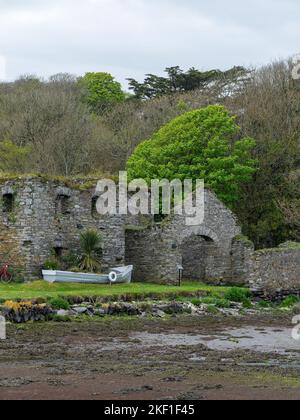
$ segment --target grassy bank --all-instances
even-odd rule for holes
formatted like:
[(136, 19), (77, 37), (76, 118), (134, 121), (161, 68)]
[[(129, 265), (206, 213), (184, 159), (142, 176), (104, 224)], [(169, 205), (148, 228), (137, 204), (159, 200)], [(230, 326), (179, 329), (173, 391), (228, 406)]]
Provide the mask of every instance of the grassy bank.
[(116, 300), (125, 296), (129, 296), (137, 299), (150, 297), (165, 298), (194, 295), (222, 297), (229, 289), (225, 287), (217, 287), (205, 285), (197, 282), (190, 282), (184, 283), (181, 287), (161, 285), (140, 283), (113, 285), (114, 286), (104, 285), (61, 284), (52, 284), (42, 281), (35, 281), (35, 282), (23, 284), (0, 284), (0, 301), (6, 300), (29, 299), (64, 297), (71, 296), (94, 297), (112, 298)]

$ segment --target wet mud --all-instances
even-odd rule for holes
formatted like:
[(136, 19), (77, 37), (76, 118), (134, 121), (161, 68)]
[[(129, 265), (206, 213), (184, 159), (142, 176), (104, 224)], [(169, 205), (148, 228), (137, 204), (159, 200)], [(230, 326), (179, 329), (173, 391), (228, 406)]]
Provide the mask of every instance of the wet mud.
[(241, 318), (203, 317), (180, 316), (164, 320), (160, 319), (121, 318), (63, 323), (42, 323), (8, 326), (7, 340), (0, 342), (0, 399), (30, 399), (59, 400), (63, 399), (102, 400), (207, 400), (238, 399), (300, 400), (300, 342), (291, 338), (292, 326), (290, 316), (275, 317), (266, 315)]

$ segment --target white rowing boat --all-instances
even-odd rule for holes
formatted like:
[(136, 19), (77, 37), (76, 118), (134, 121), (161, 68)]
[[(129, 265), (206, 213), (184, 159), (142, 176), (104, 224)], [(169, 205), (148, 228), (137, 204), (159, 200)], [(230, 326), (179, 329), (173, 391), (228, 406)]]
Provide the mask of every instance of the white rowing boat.
[(95, 274), (80, 273), (59, 271), (45, 270), (42, 271), (43, 276), (44, 280), (50, 283), (70, 283), (93, 284), (107, 284), (114, 283), (118, 284), (125, 283), (131, 283), (132, 278), (133, 266), (124, 267), (112, 268), (109, 274), (105, 275)]

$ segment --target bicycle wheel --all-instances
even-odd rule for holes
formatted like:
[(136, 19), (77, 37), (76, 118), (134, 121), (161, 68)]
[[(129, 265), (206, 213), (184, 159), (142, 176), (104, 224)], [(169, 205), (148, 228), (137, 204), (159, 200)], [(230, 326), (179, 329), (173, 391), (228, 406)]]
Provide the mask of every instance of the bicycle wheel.
[(12, 276), (7, 274), (4, 274), (0, 276), (0, 280), (2, 283), (7, 284), (11, 282), (12, 280)]

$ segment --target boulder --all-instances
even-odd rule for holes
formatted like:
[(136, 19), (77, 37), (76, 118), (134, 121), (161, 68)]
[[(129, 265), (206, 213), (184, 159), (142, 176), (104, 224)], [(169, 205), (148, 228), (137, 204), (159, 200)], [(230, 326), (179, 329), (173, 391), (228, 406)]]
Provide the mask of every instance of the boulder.
[(71, 312), (67, 310), (58, 310), (56, 313), (57, 316), (61, 317), (70, 316), (71, 314)]
[(83, 306), (82, 307), (80, 306), (74, 306), (76, 307), (72, 307), (72, 312), (76, 315), (82, 315), (87, 313), (88, 312), (88, 308)]
[(94, 310), (94, 315), (97, 316), (98, 316), (102, 317), (106, 315), (106, 310), (101, 308), (97, 309)]
[(139, 307), (133, 304), (124, 302), (120, 302), (118, 303), (114, 303), (109, 305), (107, 309), (107, 314), (110, 315), (121, 315), (136, 316), (141, 314), (142, 312), (139, 308)]
[(156, 309), (152, 312), (152, 316), (160, 318), (162, 318), (166, 317), (166, 313), (158, 309)]

